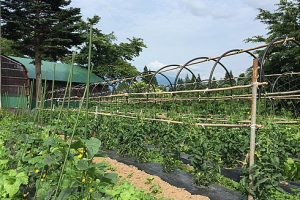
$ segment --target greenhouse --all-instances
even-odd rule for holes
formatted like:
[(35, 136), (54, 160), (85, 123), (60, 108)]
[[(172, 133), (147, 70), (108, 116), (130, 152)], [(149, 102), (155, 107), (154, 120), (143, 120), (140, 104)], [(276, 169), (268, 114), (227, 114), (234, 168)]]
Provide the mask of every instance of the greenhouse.
[[(7, 56), (1, 55), (1, 65), (2, 79), (1, 83), (2, 93), (2, 106), (9, 108), (23, 108), (29, 106), (34, 107), (36, 94), (35, 93), (35, 68), (33, 59), (29, 58), (24, 58), (12, 56)], [(76, 65), (73, 66), (69, 64), (45, 61), (42, 61), (42, 75), (43, 87), (46, 83), (46, 93), (51, 91), (52, 82), (54, 85), (54, 89), (65, 88), (68, 81), (72, 76), (72, 86), (79, 86), (87, 81), (87, 76), (88, 72), (86, 68)], [(92, 72), (90, 79), (91, 83), (104, 81)], [(76, 96), (82, 96), (82, 91), (73, 89), (72, 95)], [(94, 87), (94, 92), (104, 90), (104, 87), (100, 87), (100, 83), (95, 89)], [(58, 93), (55, 97), (59, 97)], [(31, 102), (31, 105), (28, 103)]]

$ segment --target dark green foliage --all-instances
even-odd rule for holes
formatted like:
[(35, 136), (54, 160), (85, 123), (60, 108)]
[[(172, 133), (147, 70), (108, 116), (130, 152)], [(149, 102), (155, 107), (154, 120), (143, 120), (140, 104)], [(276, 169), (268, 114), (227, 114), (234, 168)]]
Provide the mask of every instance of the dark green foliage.
[(34, 1), (28, 1), (16, 0), (12, 1), (8, 0), (1, 0), (2, 19), (1, 24), (4, 37), (13, 41), (14, 41), (19, 51), (28, 56), (35, 57), (38, 52), (41, 56), (53, 60), (57, 60), (62, 57), (67, 53), (69, 53), (72, 46), (80, 44), (82, 40), (79, 29), (80, 28), (79, 24), (81, 17), (79, 8), (68, 7), (71, 2), (66, 0), (48, 1), (44, 0)]
[[(129, 199), (141, 199), (154, 200), (154, 197), (135, 188), (126, 182), (120, 182), (117, 174), (107, 172), (109, 166), (102, 162), (96, 163), (92, 161), (95, 156), (99, 156), (99, 151), (102, 147), (101, 141), (93, 136), (88, 139), (83, 139), (78, 136), (84, 134), (84, 130), (77, 136), (74, 136), (68, 156), (65, 158), (68, 150), (68, 144), (70, 141), (64, 140), (58, 135), (67, 130), (66, 123), (58, 120), (54, 122), (55, 127), (50, 125), (40, 126), (30, 122), (32, 116), (28, 115), (15, 117), (10, 114), (0, 112), (0, 120), (1, 124), (0, 131), (0, 199), (68, 199), (72, 200), (83, 199), (118, 199), (125, 196)], [(62, 184), (57, 188), (57, 182), (59, 177), (62, 164), (66, 160), (66, 166), (64, 171)], [(70, 120), (67, 126), (72, 127), (74, 121)], [(85, 119), (83, 115), (80, 121), (84, 123)], [(92, 122), (89, 127), (95, 128)], [(56, 187), (58, 191), (57, 195), (55, 196)], [(50, 117), (46, 113), (45, 117)]]
[(36, 1), (32, 0), (27, 1), (19, 0), (1, 0), (1, 19), (2, 33), (5, 38), (14, 41), (14, 46), (20, 54), (28, 56), (34, 59), (36, 75), (36, 97), (38, 102), (39, 98), (41, 85), (41, 62), (43, 57), (55, 61), (62, 57), (66, 54), (70, 52), (73, 46), (81, 44), (82, 40), (79, 23), (81, 19), (80, 10), (79, 8), (75, 8), (69, 7), (71, 1), (67, 0), (57, 0), (53, 1), (45, 0), (40, 0)]
[[(291, 1), (293, 0), (280, 0), (275, 11), (270, 11), (262, 9), (259, 9), (259, 14), (256, 18), (266, 25), (268, 30), (267, 37), (260, 36), (256, 36), (246, 40), (248, 41), (253, 42), (271, 42), (275, 38), (288, 36), (289, 37), (294, 37), (298, 41), (300, 41), (300, 22), (299, 18), (300, 14), (300, 0)], [(300, 71), (300, 48), (294, 44), (288, 44), (284, 46), (278, 45), (271, 49), (267, 60), (265, 64), (265, 74), (273, 74), (291, 71)], [(261, 57), (262, 55), (262, 51), (259, 51)]]
[[(208, 102), (174, 102), (139, 104), (101, 104), (100, 108), (107, 112), (128, 115), (133, 112), (139, 118), (135, 119), (98, 115), (97, 121), (92, 114), (89, 119), (90, 123), (89, 128), (95, 130), (95, 134), (102, 142), (104, 148), (117, 150), (119, 153), (131, 156), (142, 162), (151, 161), (160, 162), (168, 172), (182, 166), (180, 158), (181, 153), (190, 155), (193, 168), (188, 170), (193, 173), (195, 182), (200, 185), (209, 185), (220, 181), (220, 168), (244, 168), (244, 178), (237, 188), (245, 193), (250, 192), (258, 199), (267, 199), (270, 195), (275, 196), (274, 190), (282, 192), (275, 193), (279, 197), (287, 194), (280, 191), (279, 182), (287, 180), (299, 181), (297, 163), (300, 151), (299, 140), (299, 126), (284, 126), (274, 124), (272, 110), (264, 105), (263, 101), (258, 102), (258, 124), (262, 124), (263, 128), (257, 131), (257, 140), (255, 164), (253, 168), (254, 176), (254, 190), (249, 190), (247, 155), (249, 148), (249, 129), (232, 128), (234, 129), (222, 128), (196, 127), (190, 124), (205, 122), (196, 118), (218, 119), (217, 118), (227, 119), (227, 123), (237, 123), (241, 119), (249, 119), (250, 104), (245, 101), (234, 102), (224, 101), (212, 101)], [(187, 124), (177, 124), (155, 121), (148, 121), (144, 118), (172, 119), (185, 122)], [(67, 119), (74, 114), (65, 112)], [(84, 120), (81, 120), (79, 127), (84, 126)], [(41, 118), (47, 121), (47, 114)], [(282, 112), (278, 112), (279, 116), (283, 117)], [(78, 135), (85, 132), (79, 130)]]
[(10, 40), (7, 39), (2, 37), (1, 39), (0, 37), (0, 42), (1, 54), (6, 55), (22, 56), (22, 53), (18, 51), (18, 48), (17, 50), (16, 45), (14, 41)]
[[(142, 77), (142, 81), (146, 83), (147, 84), (149, 84), (152, 77), (153, 72), (152, 74), (147, 67), (146, 65), (143, 70), (143, 74), (144, 76)], [(152, 82), (150, 82), (154, 85), (158, 85), (158, 83), (156, 77), (153, 77)]]
[[(90, 23), (94, 25), (93, 31), (93, 35), (92, 44), (93, 42), (91, 60), (94, 72), (98, 75), (105, 78), (113, 78), (111, 79), (126, 77), (130, 77), (134, 76), (138, 74), (137, 70), (130, 62), (141, 53), (142, 49), (146, 47), (142, 39), (133, 37), (134, 38), (128, 38), (127, 42), (116, 43), (117, 39), (113, 33), (108, 34), (104, 34), (101, 30), (95, 27), (100, 21), (100, 17), (96, 16), (90, 19), (88, 19), (88, 23), (82, 22), (81, 27), (87, 42), (89, 26)], [(79, 53), (76, 57), (76, 61), (82, 65), (86, 65), (88, 56), (88, 43), (84, 42), (82, 46), (79, 49)], [(71, 58), (71, 56), (67, 56), (67, 60)]]

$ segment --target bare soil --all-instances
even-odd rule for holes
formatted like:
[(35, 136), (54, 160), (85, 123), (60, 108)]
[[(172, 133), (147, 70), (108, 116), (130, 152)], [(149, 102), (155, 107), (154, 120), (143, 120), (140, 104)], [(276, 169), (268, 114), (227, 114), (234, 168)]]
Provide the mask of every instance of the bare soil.
[(181, 188), (175, 187), (164, 181), (160, 177), (150, 175), (140, 170), (133, 166), (129, 166), (125, 164), (119, 162), (110, 158), (96, 157), (98, 158), (94, 158), (94, 162), (105, 162), (114, 168), (116, 172), (122, 180), (126, 180), (132, 184), (136, 187), (141, 189), (148, 193), (152, 193), (159, 198), (165, 198), (177, 200), (209, 200), (209, 198), (204, 196), (198, 195), (192, 195), (187, 191)]

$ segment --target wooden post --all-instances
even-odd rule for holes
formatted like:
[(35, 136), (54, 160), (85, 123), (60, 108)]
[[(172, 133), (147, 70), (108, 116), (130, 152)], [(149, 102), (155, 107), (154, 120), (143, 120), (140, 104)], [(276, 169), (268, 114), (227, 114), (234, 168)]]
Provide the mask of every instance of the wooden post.
[(95, 119), (99, 118), (98, 117), (98, 106), (96, 106), (95, 113)]
[[(251, 123), (250, 144), (249, 163), (249, 178), (250, 182), (249, 185), (249, 189), (252, 190), (253, 188), (253, 174), (252, 176), (253, 171), (252, 168), (254, 164), (255, 150), (255, 146), (256, 128), (257, 128), (256, 121), (256, 115), (257, 99), (258, 81), (257, 83), (258, 75), (258, 61), (259, 60), (255, 59), (253, 61), (253, 67), (252, 86), (252, 97), (251, 104), (252, 102), (251, 111)], [(248, 196), (248, 200), (252, 200), (254, 199), (252, 195), (250, 193)]]

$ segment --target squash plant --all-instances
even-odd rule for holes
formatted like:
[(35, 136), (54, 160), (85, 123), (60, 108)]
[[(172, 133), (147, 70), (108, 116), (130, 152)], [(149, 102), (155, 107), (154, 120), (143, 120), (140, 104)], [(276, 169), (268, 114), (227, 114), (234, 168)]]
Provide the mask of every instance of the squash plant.
[[(59, 128), (48, 125), (41, 126), (27, 121), (31, 117), (25, 116), (16, 116), (14, 117), (9, 114), (3, 114), (0, 120), (2, 125), (0, 128), (0, 195), (1, 199), (102, 199), (113, 198), (118, 195), (128, 198), (134, 197), (138, 199), (156, 199), (135, 188), (127, 183), (117, 183), (118, 179), (118, 174), (107, 172), (108, 166), (103, 163), (93, 163), (94, 156), (98, 156), (101, 148), (101, 142), (99, 139), (92, 137), (85, 139), (75, 136), (72, 141), (63, 139), (58, 133), (63, 132), (66, 126), (60, 126), (60, 132), (57, 132)], [(65, 168), (62, 178), (59, 172), (66, 158)], [(70, 142), (71, 142), (68, 156), (66, 156)], [(122, 188), (123, 185), (127, 187), (128, 191)], [(61, 184), (57, 184), (60, 177), (61, 179)], [(40, 116), (45, 116), (42, 112)], [(62, 123), (55, 122), (57, 125)]]

